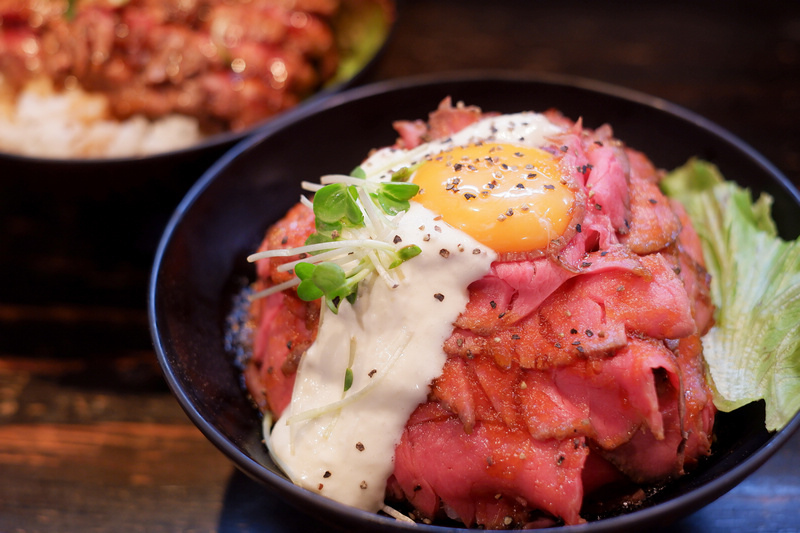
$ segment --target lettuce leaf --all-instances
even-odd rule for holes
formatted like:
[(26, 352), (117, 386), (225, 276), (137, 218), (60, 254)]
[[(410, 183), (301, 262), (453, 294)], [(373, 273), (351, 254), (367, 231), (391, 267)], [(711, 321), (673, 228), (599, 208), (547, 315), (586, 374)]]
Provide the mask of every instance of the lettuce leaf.
[(716, 166), (699, 160), (691, 161), (668, 174), (661, 184), (663, 191), (684, 205), (702, 242), (708, 270), (712, 277), (711, 294), (716, 307), (715, 325), (703, 339), (704, 354), (716, 406), (722, 411), (730, 411), (751, 402), (763, 399), (766, 405), (766, 428), (771, 431), (783, 428), (800, 409), (800, 240), (786, 242), (779, 237), (771, 217), (772, 197), (763, 193), (754, 203), (750, 191), (724, 180)]

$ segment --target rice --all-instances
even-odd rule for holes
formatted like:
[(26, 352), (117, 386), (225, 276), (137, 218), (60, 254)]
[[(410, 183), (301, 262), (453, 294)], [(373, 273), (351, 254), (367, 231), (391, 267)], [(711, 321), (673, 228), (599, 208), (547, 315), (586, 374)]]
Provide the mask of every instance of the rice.
[(14, 97), (6, 96), (0, 106), (0, 151), (32, 157), (69, 159), (78, 158), (116, 158), (145, 156), (184, 148), (198, 143), (202, 138), (198, 120), (192, 117), (173, 114), (152, 121), (141, 115), (118, 121), (110, 116), (108, 100), (102, 95), (88, 93), (78, 88), (55, 92), (49, 82), (39, 81), (29, 84)]

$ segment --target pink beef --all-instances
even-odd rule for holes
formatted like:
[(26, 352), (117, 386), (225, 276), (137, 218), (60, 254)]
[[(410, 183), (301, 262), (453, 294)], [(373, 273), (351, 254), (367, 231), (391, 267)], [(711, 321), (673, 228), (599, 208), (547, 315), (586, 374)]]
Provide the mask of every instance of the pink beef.
[(393, 127), (399, 133), (400, 137), (396, 142), (396, 146), (408, 149), (418, 146), (424, 142), (423, 138), (427, 135), (428, 129), (427, 123), (421, 120), (410, 121), (404, 120), (394, 122)]
[(395, 145), (409, 150), (425, 142), (437, 139), (444, 139), (486, 116), (477, 106), (465, 106), (462, 102), (458, 102), (454, 108), (451, 97), (447, 97), (440, 102), (437, 109), (429, 114), (428, 123), (419, 120), (411, 121), (396, 121), (393, 125), (395, 129), (401, 136)]
[[(393, 480), (404, 496), (423, 515), (433, 518), (446, 514), (471, 526), (480, 525), (493, 528), (523, 525), (535, 517), (529, 509), (540, 509), (571, 524), (584, 522), (579, 513), (583, 495), (580, 473), (588, 451), (581, 440), (576, 447), (572, 440), (536, 440), (525, 430), (491, 422), (477, 424), (471, 433), (466, 434), (459, 420), (453, 416), (424, 417), (423, 413), (432, 410), (431, 403), (420, 407), (410, 419), (396, 452)], [(505, 516), (512, 517), (512, 524), (505, 524)]]
[[(629, 246), (636, 254), (647, 254), (658, 251), (667, 247), (675, 242), (681, 230), (681, 224), (678, 217), (671, 207), (669, 201), (658, 188), (655, 169), (641, 162), (633, 164), (629, 180), (630, 184), (631, 212), (629, 223), (630, 228), (628, 234), (620, 236), (620, 241)], [(631, 150), (625, 151), (633, 161), (639, 161), (642, 156)]]
[[(316, 338), (320, 306), (320, 301), (306, 302), (299, 299), (294, 291), (285, 291), (254, 301), (251, 307), (251, 313), (255, 328), (252, 356), (246, 365), (245, 379), (252, 398), (260, 408), (270, 410), (277, 418), (289, 402), (300, 357)], [(259, 250), (297, 247), (303, 244), (307, 236), (315, 230), (313, 212), (299, 202), (278, 222), (269, 228)], [(289, 272), (279, 272), (276, 268), (292, 258), (260, 259), (256, 264), (258, 279), (253, 288), (257, 291), (292, 278), (293, 274)]]
[(627, 232), (627, 220), (629, 216), (630, 202), (628, 191), (628, 181), (617, 153), (611, 147), (592, 145), (587, 154), (588, 162), (592, 165), (586, 184), (590, 196), (589, 201), (589, 208), (599, 205), (615, 230), (621, 233)]
[[(556, 449), (566, 458), (555, 461), (575, 460), (575, 455), (598, 454), (598, 458), (588, 462), (592, 469), (582, 472), (581, 483), (569, 476), (568, 487), (587, 482), (590, 491), (612, 480), (629, 479), (640, 483), (675, 477), (709, 450), (713, 406), (703, 380), (702, 365), (690, 363), (698, 359), (688, 346), (680, 359), (663, 342), (632, 337), (613, 357), (552, 369), (526, 369), (515, 364), (503, 369), (486, 356), (450, 357), (441, 376), (435, 380), (430, 401), (422, 405), (411, 419), (395, 455), (395, 474), (391, 485), (425, 516), (433, 519), (445, 509), (449, 516), (490, 528), (501, 526), (478, 512), (487, 496), (501, 494), (504, 499), (533, 502), (529, 488), (515, 484), (536, 469), (536, 499), (558, 500), (561, 507), (536, 506), (569, 524), (579, 512), (579, 500), (563, 499), (564, 472), (547, 463)], [(503, 475), (515, 483), (497, 481), (492, 473), (498, 457), (503, 457)], [(510, 458), (504, 450), (512, 442), (519, 455)], [(507, 515), (523, 520), (518, 513), (506, 508)], [(562, 507), (567, 501), (578, 507)]]

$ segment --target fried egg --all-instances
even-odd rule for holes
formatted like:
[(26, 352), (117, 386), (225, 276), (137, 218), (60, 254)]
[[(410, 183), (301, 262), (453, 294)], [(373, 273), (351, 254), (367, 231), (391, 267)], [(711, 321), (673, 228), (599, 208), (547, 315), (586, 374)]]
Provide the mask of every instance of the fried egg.
[(408, 151), (389, 148), (376, 152), (362, 166), (374, 179), (389, 180), (393, 172), (407, 166), (418, 166), (410, 179), (421, 187), (414, 200), (439, 215), (451, 226), (462, 231), (499, 253), (531, 252), (545, 249), (550, 242), (566, 232), (574, 213), (576, 199), (557, 157), (553, 154), (551, 137), (564, 131), (541, 114), (528, 112), (486, 118), (465, 128), (446, 140), (428, 143)]
[(575, 198), (567, 184), (553, 155), (539, 148), (481, 142), (462, 147), (457, 147), (437, 155), (420, 167), (412, 179), (421, 188), (415, 200), (434, 212), (439, 213), (448, 224), (461, 230), (499, 253), (536, 251), (546, 248), (549, 242), (565, 232), (570, 221)]
[[(271, 455), (294, 483), (349, 505), (376, 512), (382, 507), (386, 482), (392, 471), (394, 451), (411, 413), (427, 396), (430, 382), (440, 374), (447, 357), (442, 347), (469, 298), (468, 285), (487, 274), (500, 253), (539, 251), (567, 230), (575, 201), (555, 157), (546, 148), (550, 137), (563, 131), (541, 114), (525, 113), (485, 118), (445, 140), (427, 143), (410, 150), (387, 148), (375, 151), (361, 166), (368, 182), (390, 182), (403, 169), (413, 169), (409, 179), (421, 187), (407, 210), (387, 219), (387, 228), (372, 228), (374, 238), (419, 246), (422, 253), (397, 267), (399, 284), (390, 287), (375, 276), (361, 281), (355, 303), (342, 303), (337, 314), (322, 312), (317, 339), (303, 356), (298, 369), (291, 403), (272, 428), (266, 419), (264, 429)], [(353, 385), (342, 388), (349, 375)]]

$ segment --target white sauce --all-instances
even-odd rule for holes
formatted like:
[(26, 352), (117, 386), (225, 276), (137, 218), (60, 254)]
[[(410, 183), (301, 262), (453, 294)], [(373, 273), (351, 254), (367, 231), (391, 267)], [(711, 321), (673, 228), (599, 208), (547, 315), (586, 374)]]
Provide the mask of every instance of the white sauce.
[[(374, 512), (383, 506), (386, 482), (393, 470), (394, 450), (412, 411), (427, 398), (431, 381), (440, 375), (446, 358), (442, 345), (452, 332), (454, 322), (468, 302), (467, 286), (487, 273), (497, 254), (462, 232), (434, 219), (437, 215), (412, 201), (410, 210), (398, 218), (398, 225), (389, 238), (399, 235), (403, 245), (417, 244), (423, 252), (392, 271), (400, 271), (400, 284), (392, 289), (374, 273), (361, 283), (355, 305), (343, 302), (335, 315), (324, 306), (317, 339), (301, 359), (291, 403), (272, 429), (269, 446), (274, 458), (294, 483), (340, 502)], [(392, 172), (454, 144), (458, 145), (485, 139), (537, 146), (548, 136), (561, 130), (539, 114), (527, 113), (488, 118), (454, 135), (449, 142), (432, 143), (410, 151), (379, 149), (362, 166), (370, 179), (386, 180)], [(352, 387), (344, 393), (346, 368), (352, 368)]]

